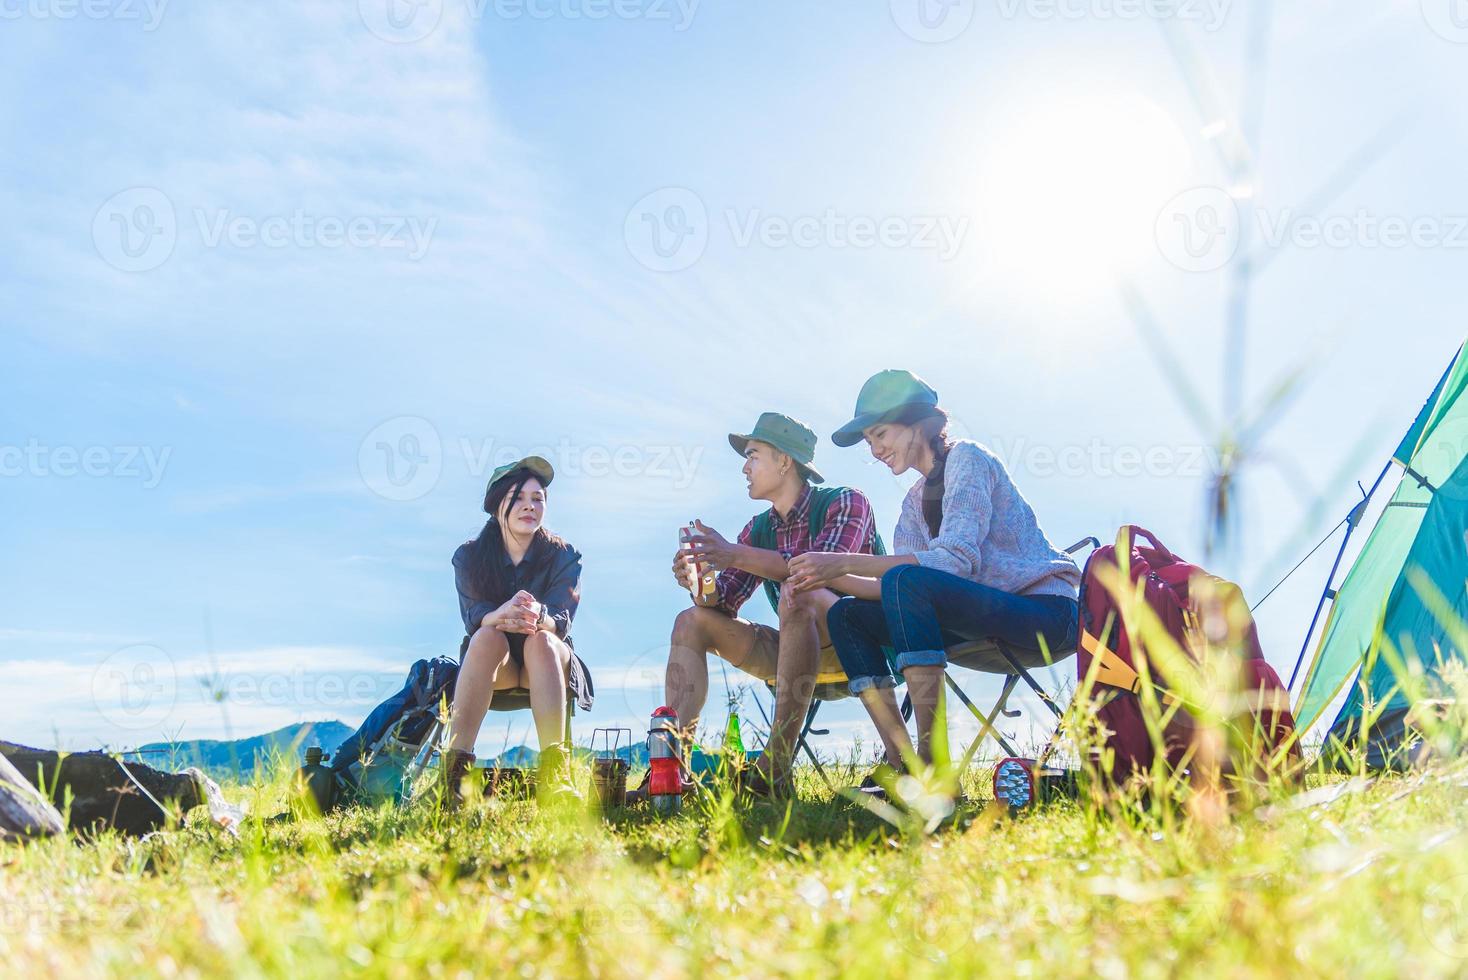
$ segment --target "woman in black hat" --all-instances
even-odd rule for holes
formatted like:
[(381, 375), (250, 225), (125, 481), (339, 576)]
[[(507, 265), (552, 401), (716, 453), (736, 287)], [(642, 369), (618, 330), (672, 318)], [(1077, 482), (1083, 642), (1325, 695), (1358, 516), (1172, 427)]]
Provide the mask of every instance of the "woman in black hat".
[(577, 794), (569, 775), (569, 746), (566, 741), (568, 691), (584, 710), (591, 708), (592, 688), (586, 666), (574, 652), (569, 630), (580, 599), (581, 554), (543, 526), (548, 488), (555, 474), (548, 460), (534, 456), (498, 468), (492, 475), (483, 505), (490, 517), (477, 537), (457, 548), (453, 558), (460, 608), (467, 635), (461, 650), (461, 665), (455, 688), (445, 770), (451, 804), (459, 801), (459, 784), (475, 760), (472, 750), (481, 724), (496, 691), (527, 688), (541, 752), (538, 788), (543, 798)]
[(1077, 631), (1079, 568), (1045, 536), (1033, 511), (996, 455), (975, 441), (949, 439), (946, 412), (939, 406), (937, 392), (909, 371), (884, 371), (869, 379), (858, 398), (855, 417), (832, 436), (838, 446), (851, 446), (865, 440), (873, 457), (899, 475), (913, 469), (921, 475), (904, 499), (891, 557), (810, 553), (790, 559), (788, 584), (804, 592), (846, 575), (862, 580), (828, 611), (828, 631), (851, 685), (877, 724), (890, 764), (899, 768), (911, 744), (896, 707), (894, 667), (907, 683), (918, 731), (918, 755), (932, 761), (935, 711), (942, 694), (947, 648), (966, 641), (1000, 639), (1023, 659), (1042, 664), (1049, 653), (1073, 650)]

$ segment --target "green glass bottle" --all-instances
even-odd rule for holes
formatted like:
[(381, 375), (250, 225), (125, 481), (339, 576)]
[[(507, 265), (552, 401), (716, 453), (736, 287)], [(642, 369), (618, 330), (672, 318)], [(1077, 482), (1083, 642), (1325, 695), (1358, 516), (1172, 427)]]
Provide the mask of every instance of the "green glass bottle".
[(723, 754), (728, 765), (737, 769), (743, 766), (746, 758), (746, 752), (742, 739), (740, 721), (736, 706), (732, 702), (729, 707), (729, 712), (723, 744)]

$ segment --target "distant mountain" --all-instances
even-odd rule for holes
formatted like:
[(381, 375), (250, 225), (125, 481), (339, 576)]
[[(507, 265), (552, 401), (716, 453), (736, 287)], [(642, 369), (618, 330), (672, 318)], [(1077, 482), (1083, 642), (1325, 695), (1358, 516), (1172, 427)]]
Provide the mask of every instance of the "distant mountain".
[[(194, 766), (216, 775), (248, 777), (278, 756), (294, 767), (303, 761), (305, 749), (311, 746), (321, 746), (329, 757), (355, 730), (338, 721), (329, 720), (290, 725), (269, 733), (233, 740), (197, 740), (175, 743), (149, 743), (123, 755), (125, 759), (141, 761), (156, 768), (174, 770)], [(526, 745), (517, 745), (483, 761), (481, 765), (497, 765), (510, 768), (536, 768), (540, 752)], [(618, 748), (615, 754), (635, 769), (648, 766), (648, 752), (645, 740)], [(577, 759), (589, 764), (594, 755), (588, 747), (577, 747), (574, 752)]]
[[(524, 745), (517, 745), (506, 750), (496, 757), (487, 760), (482, 764), (490, 766), (496, 765), (509, 768), (532, 768), (537, 765), (539, 754), (537, 750)], [(628, 761), (631, 768), (646, 767), (648, 763), (648, 750), (645, 742), (638, 742), (628, 746), (622, 746), (614, 753), (617, 757)], [(598, 754), (585, 747), (576, 747), (573, 753), (578, 760), (588, 763)]]
[(523, 745), (519, 745), (506, 750), (494, 759), (490, 760), (491, 764), (506, 768), (533, 768), (537, 765), (539, 753), (535, 750)]
[(175, 743), (151, 743), (123, 756), (158, 768), (175, 770), (193, 766), (215, 773), (248, 776), (258, 767), (279, 756), (292, 765), (300, 765), (307, 747), (319, 745), (329, 754), (355, 730), (338, 721), (330, 720), (290, 725), (269, 733), (233, 740), (198, 740)]

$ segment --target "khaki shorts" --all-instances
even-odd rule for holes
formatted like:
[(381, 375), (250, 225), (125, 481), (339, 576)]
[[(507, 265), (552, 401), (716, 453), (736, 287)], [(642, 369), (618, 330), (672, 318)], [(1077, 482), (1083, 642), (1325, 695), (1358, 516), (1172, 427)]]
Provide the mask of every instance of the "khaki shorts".
[[(756, 632), (748, 658), (743, 663), (738, 665), (739, 669), (769, 683), (773, 682), (777, 675), (779, 632), (777, 628), (757, 623), (745, 623)], [(818, 674), (814, 682), (821, 685), (830, 684), (845, 684), (847, 679), (834, 647), (827, 644), (820, 650), (817, 667)]]

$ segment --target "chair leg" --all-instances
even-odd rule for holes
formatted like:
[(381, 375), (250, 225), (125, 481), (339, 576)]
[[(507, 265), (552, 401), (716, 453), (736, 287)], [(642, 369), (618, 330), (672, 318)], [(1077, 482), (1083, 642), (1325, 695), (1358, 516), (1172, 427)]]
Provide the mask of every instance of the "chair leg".
[(1016, 757), (1018, 754), (1003, 735), (994, 727), (994, 723), (1004, 711), (1009, 697), (1020, 679), (1014, 675), (1008, 675), (1001, 693), (987, 718), (974, 712), (981, 722), (981, 729), (964, 754), (958, 769), (959, 773), (966, 771), (978, 749), (986, 737), (992, 735), (1010, 757)]
[(993, 723), (1004, 709), (1008, 699), (1018, 680), (1013, 674), (1007, 677), (1003, 691), (987, 719), (966, 695), (949, 674), (945, 670), (944, 677), (949, 687), (982, 725), (979, 735), (965, 754), (960, 772), (966, 768), (972, 754), (987, 735), (991, 735), (1010, 756), (1018, 756), (1017, 752), (1004, 736), (994, 727)]
[(1059, 719), (1064, 719), (1064, 712), (1043, 688), (1036, 682), (1027, 669), (1020, 665), (1012, 653), (1003, 642), (996, 641), (995, 645), (1014, 671), (1032, 690), (1043, 704)]
[(813, 725), (821, 703), (818, 699), (813, 699), (801, 731), (797, 739), (797, 747), (805, 752), (826, 787), (834, 793), (835, 788), (827, 773), (808, 743), (808, 736), (812, 733)]

